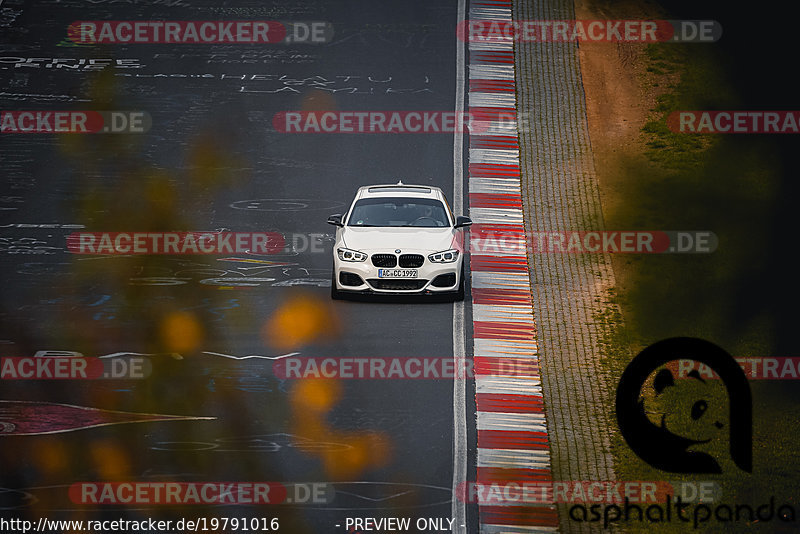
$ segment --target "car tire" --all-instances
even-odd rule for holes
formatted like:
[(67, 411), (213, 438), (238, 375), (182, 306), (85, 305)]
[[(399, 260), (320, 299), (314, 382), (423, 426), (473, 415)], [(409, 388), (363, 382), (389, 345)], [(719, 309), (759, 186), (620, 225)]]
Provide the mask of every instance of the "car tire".
[(335, 270), (332, 270), (331, 283), (331, 300), (341, 300), (343, 297), (341, 292), (337, 289), (336, 282), (336, 274)]
[(453, 299), (456, 302), (460, 302), (464, 300), (465, 296), (465, 283), (464, 268), (462, 263), (460, 281), (458, 289), (455, 293)]

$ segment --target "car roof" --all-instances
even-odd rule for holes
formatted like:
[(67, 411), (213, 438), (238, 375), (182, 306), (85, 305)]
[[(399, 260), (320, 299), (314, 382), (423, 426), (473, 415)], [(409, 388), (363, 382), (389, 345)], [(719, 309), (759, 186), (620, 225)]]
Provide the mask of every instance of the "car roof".
[(442, 200), (444, 196), (440, 188), (433, 186), (408, 184), (404, 184), (400, 181), (395, 184), (379, 184), (360, 187), (357, 192), (356, 199), (367, 198), (400, 196), (405, 197), (434, 198)]

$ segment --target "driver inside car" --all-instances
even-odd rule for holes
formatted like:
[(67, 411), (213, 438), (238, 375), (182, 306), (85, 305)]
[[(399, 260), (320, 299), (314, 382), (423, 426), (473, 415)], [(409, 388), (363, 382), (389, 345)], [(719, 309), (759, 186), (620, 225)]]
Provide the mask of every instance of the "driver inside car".
[[(426, 204), (421, 204), (417, 206), (416, 215), (409, 223), (412, 224), (421, 226), (425, 225), (426, 226), (433, 223), (437, 226), (443, 226), (443, 224), (435, 214), (433, 206)], [(423, 224), (415, 224), (418, 222)]]

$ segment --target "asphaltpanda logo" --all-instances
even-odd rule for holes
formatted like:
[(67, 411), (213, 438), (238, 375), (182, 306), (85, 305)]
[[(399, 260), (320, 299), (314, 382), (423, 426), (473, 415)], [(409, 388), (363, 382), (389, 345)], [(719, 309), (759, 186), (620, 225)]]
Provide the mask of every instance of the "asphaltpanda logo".
[[(731, 355), (713, 343), (698, 338), (680, 337), (663, 340), (647, 347), (630, 362), (619, 381), (616, 398), (617, 419), (622, 436), (636, 455), (653, 467), (673, 473), (722, 473), (720, 463), (711, 455), (696, 449), (715, 440), (728, 440), (731, 459), (738, 468), (746, 472), (752, 472), (752, 402), (750, 388), (744, 371)], [(705, 382), (695, 370), (685, 378), (677, 380), (665, 365), (670, 362), (684, 359), (693, 360), (709, 366), (721, 379), (727, 399), (711, 396), (712, 385)], [(655, 402), (661, 399), (668, 399), (671, 413), (664, 413), (654, 421), (652, 411), (646, 408), (646, 399)], [(674, 424), (682, 419), (685, 424)], [(723, 406), (727, 400), (727, 413)]]

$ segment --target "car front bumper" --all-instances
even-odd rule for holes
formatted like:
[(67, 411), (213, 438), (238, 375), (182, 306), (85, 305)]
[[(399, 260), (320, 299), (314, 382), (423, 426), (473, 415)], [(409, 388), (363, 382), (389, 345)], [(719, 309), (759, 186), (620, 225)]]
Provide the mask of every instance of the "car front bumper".
[[(418, 277), (414, 278), (379, 278), (378, 273), (380, 268), (373, 265), (371, 257), (374, 251), (365, 262), (349, 262), (334, 258), (334, 281), (337, 290), (358, 293), (403, 294), (432, 294), (451, 293), (457, 291), (461, 280), (462, 254), (456, 261), (449, 263), (433, 263), (426, 258), (430, 251), (408, 251), (425, 256), (424, 264), (416, 268)], [(392, 269), (412, 269), (398, 266)]]

